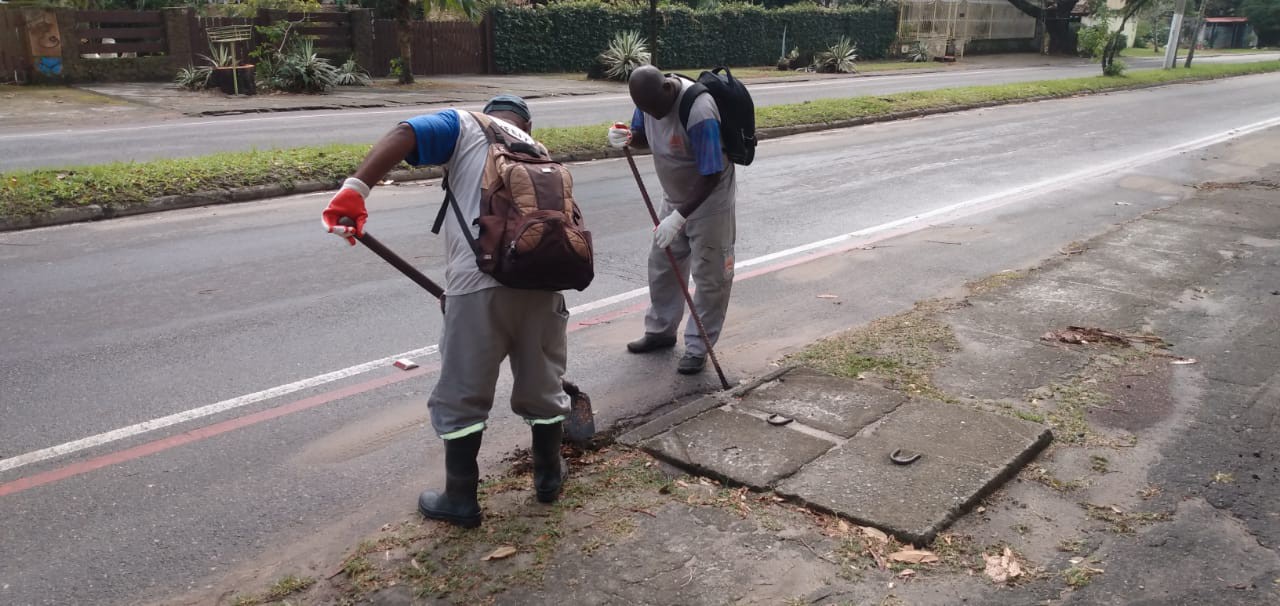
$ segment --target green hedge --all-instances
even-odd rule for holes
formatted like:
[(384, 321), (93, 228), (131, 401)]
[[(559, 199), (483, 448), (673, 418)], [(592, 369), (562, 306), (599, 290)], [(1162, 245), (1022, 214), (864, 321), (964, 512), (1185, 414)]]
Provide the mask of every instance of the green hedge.
[[(812, 6), (795, 6), (772, 10), (748, 5), (730, 5), (711, 10), (695, 10), (681, 6), (661, 6), (657, 64), (666, 69), (696, 68), (722, 64), (734, 66), (772, 65), (779, 57), (785, 25), (788, 49), (796, 47), (809, 52), (825, 49), (842, 36), (848, 36), (858, 45), (860, 58), (884, 58), (896, 35), (897, 17), (893, 9), (855, 7), (829, 10)], [(633, 29), (646, 33), (646, 7), (606, 5), (595, 2), (568, 2), (537, 6), (492, 8), (490, 14), (494, 27), (494, 59), (499, 73), (586, 71), (616, 32)]]

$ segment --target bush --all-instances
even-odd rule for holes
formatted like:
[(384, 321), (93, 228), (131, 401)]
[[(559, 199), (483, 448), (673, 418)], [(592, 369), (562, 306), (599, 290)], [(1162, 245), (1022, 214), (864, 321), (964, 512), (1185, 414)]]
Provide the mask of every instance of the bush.
[(1111, 63), (1107, 64), (1103, 69), (1104, 76), (1115, 77), (1122, 76), (1127, 68), (1127, 64), (1118, 59), (1114, 59)]
[(197, 67), (190, 65), (179, 70), (175, 78), (175, 83), (180, 87), (191, 91), (203, 90), (211, 88), (212, 68), (208, 66), (203, 66)]
[(651, 56), (648, 49), (647, 42), (636, 29), (618, 33), (610, 43), (608, 48), (599, 56), (598, 62), (603, 69), (603, 74), (606, 78), (617, 81), (627, 81), (634, 70), (639, 67), (650, 63)]
[(324, 58), (319, 57), (314, 50), (314, 42), (309, 39), (294, 40), (287, 51), (280, 53), (268, 63), (268, 68), (262, 76), (262, 83), (269, 88), (291, 93), (325, 93), (338, 84), (341, 74), (340, 70)]
[(1092, 58), (1098, 58), (1102, 55), (1106, 42), (1108, 34), (1108, 26), (1104, 23), (1079, 29), (1077, 40), (1078, 50), (1078, 54), (1083, 57)]
[[(750, 5), (727, 5), (711, 10), (696, 10), (683, 6), (665, 5), (660, 8), (657, 64), (666, 69), (701, 68), (720, 64), (734, 66), (752, 66), (776, 64), (784, 27), (788, 30), (787, 43), (798, 47), (802, 54), (825, 49), (834, 40), (847, 36), (867, 58), (884, 57), (896, 36), (897, 10), (883, 6), (828, 9), (805, 4), (772, 10)], [(648, 8), (631, 4), (612, 5), (578, 0), (538, 6), (495, 6), (490, 13), (494, 29), (494, 61), (498, 72), (584, 72), (596, 63), (597, 54), (620, 32), (645, 28)]]
[(855, 69), (855, 64), (857, 48), (847, 37), (841, 37), (837, 42), (826, 50), (818, 54), (813, 65), (815, 71), (822, 73), (853, 73)]
[(906, 54), (909, 61), (914, 62), (926, 62), (931, 60), (932, 58), (927, 46), (923, 41), (916, 41), (911, 47)]

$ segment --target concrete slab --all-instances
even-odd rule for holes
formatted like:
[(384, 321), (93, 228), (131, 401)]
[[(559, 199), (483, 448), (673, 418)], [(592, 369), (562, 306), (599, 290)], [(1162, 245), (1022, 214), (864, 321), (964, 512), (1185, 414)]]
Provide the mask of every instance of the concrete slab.
[[(892, 533), (903, 540), (917, 544), (929, 543), (938, 533), (1011, 476), (1050, 442), (1052, 434), (1043, 426), (969, 408), (929, 401), (913, 401), (887, 416), (885, 420), (808, 465), (775, 489), (782, 495)], [(910, 465), (896, 465), (889, 460), (889, 454), (897, 448), (922, 454), (921, 459)]]
[(775, 414), (794, 419), (809, 426), (847, 438), (852, 437), (864, 427), (876, 421), (909, 400), (905, 394), (854, 380), (830, 376), (807, 368), (798, 368), (773, 380), (761, 384), (744, 395), (737, 405), (771, 414)]
[(803, 433), (789, 426), (774, 426), (761, 419), (741, 412), (712, 409), (640, 443), (641, 448), (682, 467), (759, 490), (770, 489), (779, 479), (792, 475), (804, 465), (822, 455), (836, 444), (829, 441)]

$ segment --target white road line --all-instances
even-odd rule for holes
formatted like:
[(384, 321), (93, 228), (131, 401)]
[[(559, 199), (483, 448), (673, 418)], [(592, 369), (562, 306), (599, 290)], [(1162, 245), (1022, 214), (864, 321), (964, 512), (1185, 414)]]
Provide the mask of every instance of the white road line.
[[(934, 209), (926, 212), (739, 262), (734, 266), (739, 269), (755, 266), (848, 242), (852, 240), (913, 225), (918, 229), (926, 228), (931, 220), (945, 215), (960, 216), (974, 214), (1026, 199), (1029, 195), (1059, 190), (1082, 182), (1087, 179), (1152, 163), (1189, 151), (1220, 143), (1280, 125), (1280, 117), (1275, 117), (1119, 161), (1088, 168)], [(9, 458), (0, 460), (0, 473), (164, 428), (298, 392), (386, 367), (401, 357), (425, 357), (438, 353), (438, 345), (432, 345), (257, 392)], [(648, 293), (648, 288), (639, 288), (573, 307), (570, 315), (579, 315), (644, 296)]]

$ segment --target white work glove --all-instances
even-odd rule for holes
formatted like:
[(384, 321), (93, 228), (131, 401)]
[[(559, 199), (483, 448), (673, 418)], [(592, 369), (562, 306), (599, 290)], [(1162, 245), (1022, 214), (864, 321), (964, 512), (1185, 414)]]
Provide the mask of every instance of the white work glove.
[(655, 228), (654, 239), (654, 243), (657, 247), (665, 249), (671, 245), (687, 221), (678, 211), (673, 211), (663, 219)]
[(618, 122), (609, 129), (607, 137), (608, 143), (611, 147), (618, 149), (626, 147), (630, 142), (632, 135), (631, 131), (624, 123)]

